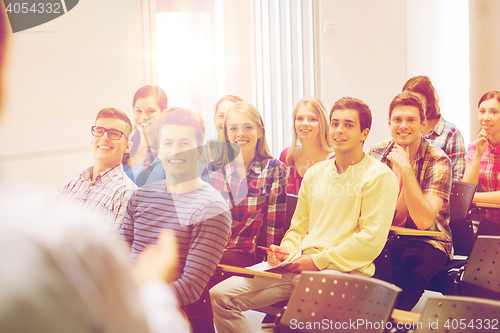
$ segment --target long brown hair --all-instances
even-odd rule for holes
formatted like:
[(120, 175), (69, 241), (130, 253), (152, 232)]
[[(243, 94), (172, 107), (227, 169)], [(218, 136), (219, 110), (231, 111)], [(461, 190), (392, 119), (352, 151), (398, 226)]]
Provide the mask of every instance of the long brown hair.
[(425, 113), (427, 119), (434, 119), (439, 117), (440, 113), (439, 100), (437, 92), (432, 83), (429, 77), (425, 76), (417, 76), (408, 80), (403, 87), (402, 92), (406, 92), (405, 91), (418, 93), (422, 95), (426, 98), (428, 105), (425, 105)]

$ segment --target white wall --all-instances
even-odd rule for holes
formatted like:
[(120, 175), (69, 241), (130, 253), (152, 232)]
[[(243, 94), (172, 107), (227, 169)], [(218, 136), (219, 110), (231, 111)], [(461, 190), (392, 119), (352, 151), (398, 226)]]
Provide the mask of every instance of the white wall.
[(478, 109), (477, 104), (482, 95), (490, 90), (500, 90), (500, 63), (498, 55), (500, 54), (500, 40), (499, 36), (500, 26), (500, 2), (497, 0), (474, 0), (470, 2), (470, 15), (471, 31), (470, 35), (471, 55), (471, 76), (470, 99), (470, 110), (471, 140), (475, 139), (480, 129), (477, 117), (477, 113)]
[(146, 83), (143, 57), (142, 6), (141, 0), (87, 0), (79, 2), (77, 6), (66, 14), (54, 20), (23, 32), (8, 33), (9, 49), (6, 70), (2, 124), (0, 132), (0, 174), (10, 180), (23, 181), (55, 191), (66, 181), (76, 176), (86, 167), (92, 165), (93, 161), (90, 149), (90, 127), (98, 111), (105, 107), (116, 107), (131, 115), (131, 101), (136, 89)]
[(464, 137), (465, 141), (469, 143), (469, 88), (470, 80), (469, 57), (469, 29), (468, 0), (407, 0), (407, 37), (408, 57), (407, 79), (415, 76), (426, 75), (430, 77), (439, 95), (441, 112), (444, 118), (457, 126)]
[[(318, 8), (320, 39), (319, 45), (320, 63), (318, 90), (318, 97), (322, 98), (328, 111), (330, 110), (336, 100), (344, 96), (349, 96), (361, 99), (372, 109), (373, 118), (372, 128), (365, 145), (365, 151), (378, 142), (390, 137), (388, 125), (388, 107), (393, 97), (400, 92), (406, 78), (406, 19), (405, 2), (398, 0), (318, 0)], [(324, 32), (325, 24), (329, 24), (330, 29)]]

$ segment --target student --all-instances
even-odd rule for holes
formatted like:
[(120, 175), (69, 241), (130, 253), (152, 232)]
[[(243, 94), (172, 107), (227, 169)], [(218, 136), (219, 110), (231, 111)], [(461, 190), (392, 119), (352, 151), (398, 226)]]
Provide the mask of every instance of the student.
[(77, 204), (85, 209), (96, 211), (106, 217), (113, 232), (118, 233), (123, 219), (128, 201), (132, 193), (137, 187), (125, 174), (121, 162), (125, 153), (129, 153), (130, 145), (129, 138), (132, 128), (130, 120), (123, 111), (112, 108), (101, 109), (97, 115), (95, 124), (92, 128), (92, 139), (91, 144), (94, 157), (94, 165), (85, 170), (76, 178), (67, 182), (59, 191), (62, 197)]
[(134, 124), (135, 130), (131, 138), (133, 144), (129, 152), (125, 157), (123, 162), (124, 166), (124, 170), (127, 174), (134, 182), (139, 187), (149, 183), (164, 179), (165, 177), (163, 169), (157, 153), (157, 142), (155, 132), (155, 118), (167, 110), (168, 100), (166, 93), (159, 86), (147, 85), (138, 89), (133, 98), (134, 118)]
[[(133, 260), (150, 245), (155, 244), (160, 230), (169, 229), (175, 233), (179, 247), (179, 277), (173, 282), (172, 286), (179, 303), (187, 313), (194, 332), (206, 332), (209, 327), (213, 327), (211, 309), (204, 306), (208, 295), (206, 287), (218, 264), (228, 240), (231, 222), (228, 208), (220, 193), (199, 178), (196, 171), (197, 160), (201, 157), (204, 130), (202, 119), (196, 114), (186, 109), (176, 109), (159, 116), (157, 123), (157, 135), (159, 142), (159, 154), (167, 179), (143, 186), (136, 190), (130, 199), (120, 234), (132, 249), (131, 258)], [(204, 318), (197, 320), (202, 310), (206, 311)]]
[(370, 154), (390, 167), (399, 179), (400, 189), (393, 225), (413, 229), (436, 231), (442, 232), (442, 236), (429, 237), (421, 236), (402, 236), (398, 238), (392, 237), (387, 242), (393, 273), (394, 283), (403, 289), (396, 302), (397, 308), (409, 311), (415, 306), (431, 279), (444, 265), (452, 253), (451, 232), (449, 226), (449, 201), (452, 179), (452, 173), (450, 159), (441, 149), (432, 144), (420, 134), (426, 126), (425, 107), (419, 98), (407, 91), (398, 95), (392, 100), (389, 110), (389, 123), (392, 139), (376, 144), (371, 150)]
[(330, 113), (330, 142), (336, 153), (335, 159), (318, 162), (306, 172), (299, 193), (298, 205), (292, 220), (290, 228), (279, 246), (271, 245), (271, 249), (287, 253), (289, 255), (268, 253), (268, 262), (272, 267), (284, 261), (289, 261), (298, 253), (300, 241), (303, 254), (287, 266), (279, 269), (283, 277), (279, 279), (255, 276), (253, 279), (240, 277), (231, 277), (212, 288), (210, 292), (214, 314), (214, 320), (218, 332), (251, 332), (242, 311), (263, 307), (289, 298), (299, 278), (299, 274), (304, 271), (334, 270), (367, 276), (372, 276), (375, 271), (373, 261), (383, 249), (394, 213), (398, 189), (397, 180), (389, 168), (363, 152), (363, 144), (370, 130), (372, 120), (370, 108), (360, 100), (349, 97), (344, 97), (335, 103)]
[(439, 101), (437, 93), (429, 77), (425, 76), (418, 76), (410, 79), (406, 82), (402, 90), (403, 92), (407, 91), (417, 96), (425, 106), (427, 123), (423, 131), (423, 135), (430, 143), (439, 147), (447, 154), (451, 161), (453, 174), (453, 180), (461, 180), (465, 167), (465, 145), (463, 137), (457, 127), (444, 119), (440, 112)]
[[(198, 166), (200, 176), (205, 166), (210, 162), (214, 160), (214, 158), (218, 156), (221, 150), (221, 145), (227, 144), (224, 138), (224, 131), (223, 129), (224, 121), (227, 111), (236, 103), (242, 101), (242, 99), (236, 96), (232, 95), (226, 95), (220, 99), (217, 103), (215, 108), (214, 123), (217, 133), (217, 139), (212, 139), (207, 141), (206, 146), (203, 146), (203, 154), (199, 161)], [(237, 149), (235, 146), (233, 149)]]
[[(476, 140), (469, 145), (466, 157), (466, 168), (463, 181), (475, 184), (480, 183), (483, 188), (486, 192), (476, 192), (473, 202), (500, 203), (500, 91), (492, 90), (483, 95), (479, 101), (478, 106), (478, 118), (481, 128)], [(478, 234), (487, 235), (500, 235), (500, 214), (499, 210), (487, 210), (485, 217), (480, 223)]]
[(298, 102), (292, 115), (293, 121), (292, 138), (292, 142), (291, 146), (284, 149), (280, 155), (280, 161), (289, 167), (289, 177), (286, 192), (297, 195), (305, 172), (313, 165), (318, 162), (334, 157), (333, 151), (330, 147), (328, 141), (328, 116), (324, 106), (321, 100), (315, 97), (307, 97)]
[(243, 102), (239, 102), (227, 111), (224, 126), (224, 135), (227, 142), (237, 145), (240, 150), (240, 158), (234, 159), (235, 153), (231, 145), (223, 145), (220, 153), (214, 161), (208, 164), (203, 172), (203, 178), (216, 189), (220, 191), (231, 209), (232, 221), (232, 234), (220, 263), (244, 267), (249, 266), (259, 261), (256, 255), (256, 247), (259, 237), (265, 238), (263, 245), (279, 244), (283, 236), (283, 227), (286, 210), (286, 183), (287, 179), (286, 168), (281, 162), (273, 158), (267, 145), (264, 124), (261, 116), (251, 104)]

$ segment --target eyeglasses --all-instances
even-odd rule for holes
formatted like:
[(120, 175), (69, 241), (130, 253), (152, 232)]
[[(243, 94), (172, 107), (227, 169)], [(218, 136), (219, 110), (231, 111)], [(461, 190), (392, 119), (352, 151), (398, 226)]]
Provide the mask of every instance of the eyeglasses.
[(112, 129), (107, 129), (103, 127), (99, 126), (93, 126), (91, 127), (92, 133), (92, 135), (96, 137), (102, 137), (107, 131), (108, 135), (108, 138), (113, 140), (117, 140), (121, 139), (122, 136), (125, 136), (128, 140), (128, 137), (121, 131), (116, 129), (110, 128)]

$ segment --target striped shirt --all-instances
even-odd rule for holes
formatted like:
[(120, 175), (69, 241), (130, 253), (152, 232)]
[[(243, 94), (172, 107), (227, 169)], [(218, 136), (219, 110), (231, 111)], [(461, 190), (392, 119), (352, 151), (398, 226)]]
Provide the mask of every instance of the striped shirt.
[(133, 192), (137, 187), (123, 171), (123, 166), (120, 164), (117, 166), (102, 172), (92, 180), (93, 167), (90, 167), (82, 172), (78, 177), (66, 183), (59, 191), (62, 197), (87, 210), (94, 211), (103, 215), (116, 235), (119, 232), (125, 213), (128, 201)]
[[(488, 145), (481, 158), (479, 174), (479, 181), (484, 190), (488, 192), (499, 191), (500, 189), (500, 145), (498, 145), (494, 148), (490, 145)], [(500, 224), (500, 210), (496, 209), (497, 210), (487, 210), (485, 217), (487, 219)], [(473, 157), (477, 148), (475, 140), (469, 146), (466, 157), (467, 163), (472, 163)]]
[[(422, 191), (424, 195), (433, 195), (443, 199), (443, 205), (436, 217), (435, 223), (426, 230), (443, 232), (444, 236), (422, 237), (407, 237), (416, 241), (423, 241), (432, 245), (436, 248), (444, 252), (451, 258), (452, 254), (452, 245), (451, 230), (449, 226), (449, 200), (451, 189), (452, 179), (452, 175), (450, 159), (447, 156), (441, 149), (433, 145), (427, 140), (423, 138), (415, 157), (411, 162), (413, 170)], [(393, 139), (376, 144), (369, 153), (374, 157), (392, 168), (392, 162), (386, 158), (393, 146)], [(416, 225), (408, 213), (405, 228), (417, 229)]]
[(146, 246), (156, 244), (158, 236), (162, 229), (168, 228), (175, 233), (178, 244), (179, 278), (172, 285), (181, 306), (191, 304), (199, 299), (214, 271), (221, 257), (229, 236), (231, 222), (228, 207), (219, 193), (209, 185), (205, 184), (196, 190), (181, 194), (171, 194), (166, 191), (166, 181), (162, 180), (142, 186), (134, 192), (127, 207), (127, 211), (119, 235), (128, 243), (132, 250), (131, 257), (133, 262)]
[(237, 252), (254, 253), (257, 244), (257, 240), (261, 232), (266, 232), (266, 246), (273, 244), (279, 245), (283, 236), (283, 228), (286, 211), (286, 197), (287, 175), (286, 166), (276, 159), (261, 159), (256, 157), (247, 172), (245, 178), (239, 179), (232, 163), (228, 164), (222, 169), (217, 169), (212, 161), (203, 170), (203, 179), (212, 185), (215, 189), (219, 190), (231, 209), (232, 221), (232, 231), (227, 248)]
[(465, 145), (463, 137), (457, 127), (440, 116), (440, 118), (433, 130), (426, 134), (425, 138), (429, 140), (432, 144), (437, 146), (443, 150), (447, 154), (451, 161), (453, 176), (453, 180), (461, 180), (465, 170)]

